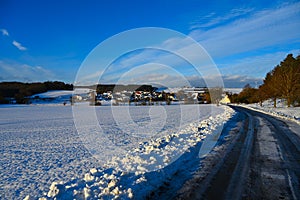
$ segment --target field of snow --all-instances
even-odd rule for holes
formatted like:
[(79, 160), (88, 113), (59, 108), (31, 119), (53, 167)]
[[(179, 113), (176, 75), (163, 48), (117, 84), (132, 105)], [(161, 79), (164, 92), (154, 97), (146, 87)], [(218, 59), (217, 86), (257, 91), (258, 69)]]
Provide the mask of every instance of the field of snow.
[[(205, 156), (215, 144), (225, 122), (233, 115), (234, 111), (226, 106), (196, 105), (148, 106), (114, 107), (86, 107), (81, 105), (69, 106), (50, 106), (44, 105), (42, 106), (5, 106), (0, 108), (0, 149), (1, 153), (0, 164), (0, 199), (20, 199), (25, 197), (66, 198), (101, 198), (108, 199), (120, 197), (125, 198), (141, 198), (170, 176), (178, 168), (184, 166), (186, 159), (191, 160)], [(195, 147), (200, 148), (193, 155), (189, 154)], [(96, 119), (98, 125), (91, 123)]]
[(95, 160), (91, 158), (90, 154), (82, 144), (80, 139), (73, 124), (73, 120), (71, 111), (71, 107), (57, 106), (20, 106), (5, 106), (0, 108), (0, 150), (1, 154), (0, 161), (0, 170), (1, 174), (0, 181), (0, 199), (20, 199), (29, 194), (33, 196), (40, 196), (54, 180), (68, 180), (74, 177), (79, 177), (86, 172), (85, 166), (95, 166)]

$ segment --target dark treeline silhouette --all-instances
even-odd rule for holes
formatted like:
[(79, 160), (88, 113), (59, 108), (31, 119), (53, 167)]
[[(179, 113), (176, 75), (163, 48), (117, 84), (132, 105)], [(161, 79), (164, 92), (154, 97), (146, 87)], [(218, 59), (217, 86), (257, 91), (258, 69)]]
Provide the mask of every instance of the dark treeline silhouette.
[(27, 103), (27, 98), (25, 98), (35, 94), (46, 92), (50, 90), (73, 90), (73, 85), (71, 84), (67, 84), (63, 82), (55, 81), (53, 82), (49, 81), (41, 83), (41, 82), (32, 83), (10, 82), (1, 82), (0, 85), (0, 103), (3, 104), (9, 103), (10, 100), (13, 99), (17, 102), (16, 103), (22, 104)]
[(263, 101), (269, 99), (273, 99), (274, 103), (274, 107), (276, 107), (276, 100), (279, 98), (285, 99), (288, 107), (293, 106), (300, 106), (300, 54), (295, 59), (292, 54), (289, 54), (283, 61), (272, 70), (267, 73), (262, 85), (258, 88), (252, 88), (248, 83), (244, 88), (240, 94), (229, 94), (229, 97), (232, 103), (257, 103), (259, 102), (261, 106)]
[(110, 91), (116, 92), (120, 92), (125, 90), (130, 91), (143, 91), (152, 92), (156, 90), (157, 88), (150, 85), (133, 85), (135, 84), (129, 85), (125, 85), (107, 84), (98, 84), (96, 87), (96, 92), (99, 93), (104, 93)]
[(151, 85), (143, 85), (131, 84), (127, 85), (115, 84), (96, 84), (98, 85), (82, 86), (75, 86), (75, 88), (88, 88), (94, 90), (99, 94), (105, 93), (110, 91), (111, 92), (119, 92), (127, 90), (128, 91), (143, 91), (152, 92), (159, 88), (154, 87)]

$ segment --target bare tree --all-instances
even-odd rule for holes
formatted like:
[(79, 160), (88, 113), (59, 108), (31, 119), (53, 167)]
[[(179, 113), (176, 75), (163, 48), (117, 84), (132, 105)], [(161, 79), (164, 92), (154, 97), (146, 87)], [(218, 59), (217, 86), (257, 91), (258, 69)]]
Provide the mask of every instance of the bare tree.
[(214, 87), (216, 88), (210, 88), (209, 90), (209, 94), (211, 102), (211, 103), (215, 103), (215, 104), (219, 105), (220, 100), (222, 99), (223, 89), (219, 87)]

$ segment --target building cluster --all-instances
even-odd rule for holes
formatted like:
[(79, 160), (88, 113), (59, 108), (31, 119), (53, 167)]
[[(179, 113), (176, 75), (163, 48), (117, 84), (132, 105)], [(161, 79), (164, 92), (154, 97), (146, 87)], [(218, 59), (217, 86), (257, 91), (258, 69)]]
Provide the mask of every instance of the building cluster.
[(209, 103), (208, 90), (207, 88), (177, 88), (172, 90), (168, 89), (163, 90), (147, 91), (138, 90), (134, 91), (129, 91), (125, 90), (116, 92), (111, 91), (107, 91), (102, 93), (97, 93), (94, 91), (90, 92), (89, 96), (92, 101), (92, 104), (101, 105), (105, 102), (110, 102), (114, 105), (126, 104), (145, 105), (152, 105), (156, 103), (163, 103), (170, 104), (173, 102), (178, 102), (190, 104), (201, 103)]
[(149, 105), (155, 102), (162, 102), (164, 101), (169, 103), (172, 101), (178, 101), (175, 93), (158, 92), (152, 91), (154, 92), (144, 91), (129, 91), (123, 90), (125, 91), (117, 92), (107, 91), (107, 92), (95, 94), (93, 94), (89, 96), (94, 96), (96, 105), (102, 105), (100, 104), (104, 102), (102, 101), (110, 101), (115, 105), (127, 103), (135, 103), (137, 106), (138, 104), (145, 105)]
[(179, 104), (200, 104), (217, 103), (226, 104), (230, 103), (228, 96), (224, 96), (224, 94), (219, 93), (220, 98), (216, 102), (212, 102), (210, 93), (214, 93), (214, 91), (207, 88), (194, 88), (190, 87), (176, 88), (171, 88), (149, 89), (150, 87), (144, 90), (135, 89), (137, 90), (129, 90), (124, 89), (115, 91), (107, 90), (98, 90), (87, 88), (78, 88), (73, 91), (51, 91), (38, 95), (34, 95), (28, 98), (28, 102), (33, 103), (62, 103), (65, 105), (70, 102), (71, 104), (83, 102), (88, 102), (92, 105), (155, 105), (169, 105), (174, 103)]

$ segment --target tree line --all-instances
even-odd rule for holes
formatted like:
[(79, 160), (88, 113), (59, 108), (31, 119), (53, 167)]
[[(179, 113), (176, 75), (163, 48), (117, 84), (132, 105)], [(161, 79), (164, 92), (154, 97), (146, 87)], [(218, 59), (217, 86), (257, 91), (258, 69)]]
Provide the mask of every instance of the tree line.
[(26, 98), (35, 94), (46, 92), (50, 90), (73, 90), (73, 85), (64, 83), (65, 82), (55, 81), (51, 82), (51, 81), (41, 83), (41, 82), (32, 83), (10, 82), (1, 82), (0, 85), (0, 104), (5, 104), (9, 103), (11, 99), (15, 100), (17, 104), (23, 104), (27, 103), (28, 98)]
[(118, 92), (125, 91), (123, 90), (132, 91), (139, 91), (152, 92), (156, 90), (158, 88), (151, 86), (153, 85), (141, 85), (131, 84), (127, 85), (115, 84), (98, 84), (96, 87), (96, 92), (101, 94), (109, 91)]
[(276, 107), (276, 101), (280, 98), (285, 100), (288, 107), (293, 106), (300, 106), (300, 54), (295, 59), (292, 54), (288, 54), (286, 58), (282, 61), (275, 67), (271, 71), (267, 73), (263, 81), (263, 84), (258, 87), (260, 88), (254, 88), (247, 84), (239, 94), (228, 94), (229, 97), (232, 103), (259, 103), (262, 107), (262, 102), (269, 99), (272, 99), (274, 103), (274, 107)]

